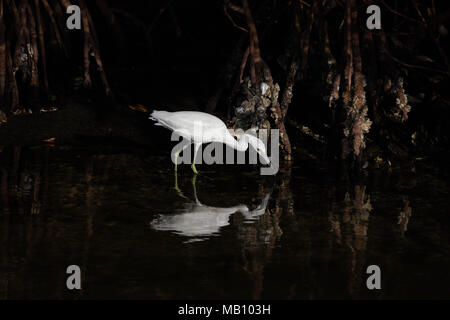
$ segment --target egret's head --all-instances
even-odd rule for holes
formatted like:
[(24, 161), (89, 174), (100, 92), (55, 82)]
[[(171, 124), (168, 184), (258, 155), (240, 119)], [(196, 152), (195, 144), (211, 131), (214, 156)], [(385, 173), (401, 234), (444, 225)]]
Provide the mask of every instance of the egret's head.
[(250, 134), (246, 134), (247, 140), (249, 144), (250, 145), (256, 150), (263, 160), (264, 162), (264, 164), (270, 164), (270, 160), (267, 154), (266, 147), (262, 140), (261, 140), (255, 136), (254, 136)]

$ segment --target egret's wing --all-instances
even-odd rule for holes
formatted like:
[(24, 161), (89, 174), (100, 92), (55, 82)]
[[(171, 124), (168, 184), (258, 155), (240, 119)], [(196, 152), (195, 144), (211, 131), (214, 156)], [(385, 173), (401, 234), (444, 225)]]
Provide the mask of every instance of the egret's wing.
[(227, 130), (224, 122), (215, 116), (203, 112), (191, 111), (168, 112), (166, 111), (155, 111), (151, 114), (150, 119), (157, 121), (158, 125), (165, 127), (175, 132), (181, 136), (192, 140), (197, 143), (198, 142), (204, 143), (214, 141), (223, 142), (225, 129)]

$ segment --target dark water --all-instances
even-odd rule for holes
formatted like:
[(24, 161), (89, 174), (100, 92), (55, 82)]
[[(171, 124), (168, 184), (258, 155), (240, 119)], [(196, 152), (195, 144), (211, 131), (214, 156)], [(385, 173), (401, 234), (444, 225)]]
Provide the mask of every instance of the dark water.
[[(450, 186), (433, 168), (419, 163), (415, 167), (373, 170), (357, 185), (335, 182), (324, 169), (298, 164), (274, 177), (261, 177), (256, 167), (230, 166), (199, 166), (200, 174), (194, 181), (189, 166), (181, 166), (178, 175), (178, 191), (174, 189), (174, 174), (169, 155), (157, 156), (137, 152), (41, 146), (33, 148), (17, 147), (2, 148), (0, 154), (1, 193), (0, 206), (0, 299), (27, 298), (81, 299), (102, 298), (184, 299), (207, 298), (343, 299), (350, 298), (378, 299), (415, 298), (450, 298)], [(82, 290), (69, 291), (66, 287), (66, 267), (73, 264), (79, 265), (82, 271)], [(366, 286), (366, 268), (373, 263), (381, 268), (382, 289), (370, 291)]]

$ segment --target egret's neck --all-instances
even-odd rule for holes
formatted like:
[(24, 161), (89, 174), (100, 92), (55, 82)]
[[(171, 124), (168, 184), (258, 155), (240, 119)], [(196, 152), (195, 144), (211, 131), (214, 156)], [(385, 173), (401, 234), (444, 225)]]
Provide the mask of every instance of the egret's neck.
[(247, 139), (244, 139), (245, 134), (243, 135), (237, 140), (228, 132), (228, 129), (226, 134), (224, 143), (229, 146), (237, 150), (242, 152), (247, 150), (248, 148), (248, 141), (245, 140)]

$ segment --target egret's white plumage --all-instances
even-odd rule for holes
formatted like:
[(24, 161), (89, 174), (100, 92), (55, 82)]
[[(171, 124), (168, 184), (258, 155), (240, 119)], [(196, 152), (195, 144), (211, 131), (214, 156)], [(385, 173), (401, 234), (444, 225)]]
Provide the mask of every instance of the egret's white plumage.
[(192, 141), (195, 145), (194, 161), (192, 167), (195, 173), (195, 155), (202, 143), (217, 142), (223, 143), (239, 151), (243, 151), (247, 150), (249, 143), (259, 153), (266, 163), (270, 163), (264, 143), (256, 137), (250, 134), (243, 134), (239, 140), (234, 139), (228, 130), (224, 122), (217, 117), (207, 113), (195, 111), (184, 111), (174, 112), (160, 111), (154, 110), (150, 116), (151, 119), (157, 122), (156, 125), (160, 125), (175, 132), (176, 134)]

